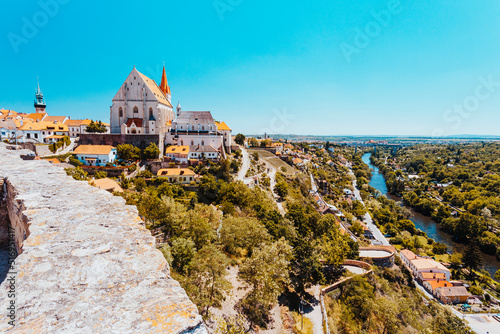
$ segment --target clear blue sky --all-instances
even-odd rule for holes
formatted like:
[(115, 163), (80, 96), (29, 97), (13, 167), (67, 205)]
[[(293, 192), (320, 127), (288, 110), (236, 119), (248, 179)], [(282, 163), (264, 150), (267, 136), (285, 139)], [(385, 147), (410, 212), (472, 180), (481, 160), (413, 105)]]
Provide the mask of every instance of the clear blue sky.
[[(37, 75), (46, 98), (48, 114), (108, 120), (112, 98), (133, 67), (159, 82), (164, 61), (175, 105), (179, 99), (184, 109), (212, 111), (216, 119), (225, 121), (235, 132), (254, 133), (267, 132), (328, 135), (418, 135), (482, 134), (500, 135), (500, 3), (496, 0), (441, 0), (398, 1), (320, 0), (310, 2), (298, 1), (233, 0), (149, 1), (41, 0), (45, 3), (60, 2), (59, 8), (48, 10), (36, 0), (2, 1), (0, 13), (0, 107), (25, 112), (32, 112)], [(382, 11), (393, 11), (390, 18), (385, 15), (379, 24), (372, 14)], [(369, 31), (368, 40), (357, 40), (358, 31)], [(455, 104), (466, 106), (471, 112), (452, 109)], [(39, 24), (36, 32), (26, 29), (31, 24)], [(485, 86), (481, 80), (499, 82)]]

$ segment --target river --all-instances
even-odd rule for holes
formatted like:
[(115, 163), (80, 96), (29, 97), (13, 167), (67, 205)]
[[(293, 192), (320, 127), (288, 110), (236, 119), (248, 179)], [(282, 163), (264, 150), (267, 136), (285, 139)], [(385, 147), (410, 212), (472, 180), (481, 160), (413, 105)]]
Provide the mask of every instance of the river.
[[(464, 252), (466, 245), (457, 243), (452, 240), (452, 236), (440, 230), (439, 225), (429, 217), (416, 212), (410, 207), (406, 206), (411, 212), (410, 220), (414, 222), (415, 226), (425, 232), (426, 232), (427, 236), (438, 242), (445, 243), (448, 247), (450, 252)], [(400, 197), (388, 193), (388, 192), (384, 176), (379, 171), (379, 169), (370, 162), (370, 152), (363, 155), (362, 160), (373, 170), (372, 174), (372, 178), (369, 184), (390, 199), (397, 201), (401, 201)], [(489, 255), (482, 253), (483, 263), (481, 269), (484, 269), (490, 273), (491, 277), (494, 277), (495, 272), (500, 268), (500, 262), (496, 260), (496, 256)]]

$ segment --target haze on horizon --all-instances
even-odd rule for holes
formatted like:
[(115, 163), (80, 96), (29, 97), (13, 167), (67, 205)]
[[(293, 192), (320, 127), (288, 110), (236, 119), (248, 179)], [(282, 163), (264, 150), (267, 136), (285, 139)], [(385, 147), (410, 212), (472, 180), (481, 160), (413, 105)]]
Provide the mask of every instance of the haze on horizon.
[(164, 61), (175, 105), (179, 100), (185, 110), (211, 110), (217, 119), (222, 119), (237, 133), (284, 133), (330, 135), (397, 135), (401, 136), (500, 135), (500, 2), (490, 0), (472, 2), (463, 0), (438, 2), (427, 0), (412, 2), (405, 0), (286, 2), (227, 0), (179, 2), (154, 0), (146, 5), (127, 0), (117, 5), (112, 2), (56, 0), (27, 1), (2, 3), (0, 43), (0, 70), (3, 79), (0, 83), (0, 107), (21, 112), (34, 112), (33, 101), (38, 75), (46, 100), (48, 114), (108, 120), (111, 100), (133, 67), (159, 82)]

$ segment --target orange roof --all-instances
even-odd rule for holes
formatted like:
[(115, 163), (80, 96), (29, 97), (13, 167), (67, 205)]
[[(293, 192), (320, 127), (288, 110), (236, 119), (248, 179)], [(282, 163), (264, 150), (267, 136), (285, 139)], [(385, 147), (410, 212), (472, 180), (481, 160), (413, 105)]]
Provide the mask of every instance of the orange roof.
[(427, 280), (438, 279), (442, 280), (446, 279), (446, 274), (444, 273), (438, 273), (422, 272), (421, 275), (423, 280)]
[(109, 178), (105, 178), (101, 179), (94, 180), (90, 183), (92, 184), (98, 188), (103, 189), (109, 191), (123, 192), (123, 190), (119, 184), (115, 181)]
[(76, 154), (101, 155), (105, 155), (109, 154), (114, 147), (109, 145), (80, 145), (75, 149), (73, 153)]
[(36, 131), (40, 131), (45, 128), (43, 125), (38, 122), (24, 122), (24, 123), (19, 129), (19, 130), (28, 131), (26, 130)]
[(162, 79), (161, 81), (160, 88), (162, 92), (166, 95), (166, 94), (170, 94), (170, 88), (168, 84), (165, 68), (164, 66), (163, 68)]
[(41, 124), (43, 130), (44, 129), (60, 132), (68, 132), (69, 130), (67, 125), (63, 123), (59, 122), (55, 123), (56, 122), (47, 122), (43, 121), (38, 123)]
[(48, 115), (42, 120), (49, 122), (54, 122), (56, 121), (60, 123), (64, 123), (64, 121), (68, 118), (65, 116), (48, 116)]
[(451, 287), (452, 285), (451, 283), (445, 280), (441, 280), (439, 281), (428, 281), (433, 291), (438, 288), (443, 287)]
[(303, 160), (299, 158), (295, 158), (293, 161), (294, 164), (298, 164), (303, 162)]
[(416, 258), (416, 255), (411, 251), (407, 249), (405, 249), (401, 251), (401, 254), (405, 256), (407, 259), (411, 261), (412, 260)]
[(58, 164), (61, 162), (56, 158), (52, 158), (50, 159), (44, 159), (47, 161), (53, 164)]
[(218, 129), (218, 130), (223, 131), (232, 131), (227, 125), (226, 123), (222, 121), (223, 122), (216, 122), (218, 121), (215, 122)]
[(28, 114), (27, 118), (29, 118), (35, 120), (41, 121), (48, 115), (45, 113), (30, 113), (32, 114)]
[(158, 99), (159, 100), (163, 103), (170, 107), (172, 107), (171, 103), (168, 101), (165, 95), (162, 90), (158, 86), (155, 81), (149, 78), (143, 74), (138, 71), (137, 71), (141, 77), (146, 83), (150, 89)]
[(52, 135), (45, 138), (54, 139), (61, 139), (65, 137), (62, 135)]
[(187, 154), (191, 151), (190, 150), (189, 146), (171, 146), (167, 148), (165, 153), (178, 153)]
[(67, 125), (67, 126), (76, 127), (74, 126), (89, 125), (91, 122), (92, 121), (88, 119), (82, 120), (73, 120), (69, 119), (63, 123)]
[(161, 169), (157, 172), (157, 176), (194, 176), (195, 174), (191, 169), (185, 168), (169, 168), (165, 169)]

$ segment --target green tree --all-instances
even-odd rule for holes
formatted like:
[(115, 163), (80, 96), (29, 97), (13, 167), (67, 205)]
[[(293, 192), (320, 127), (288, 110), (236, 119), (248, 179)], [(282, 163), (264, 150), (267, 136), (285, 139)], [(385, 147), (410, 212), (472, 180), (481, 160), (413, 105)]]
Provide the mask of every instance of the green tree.
[(330, 228), (328, 232), (322, 237), (321, 246), (322, 254), (326, 264), (337, 268), (341, 266), (346, 258), (349, 251), (349, 245), (348, 247), (347, 237), (343, 236), (340, 231), (339, 227), (335, 225)]
[(108, 177), (107, 176), (107, 172), (105, 171), (96, 171), (94, 174), (94, 178), (96, 179), (100, 179)]
[(121, 144), (116, 147), (118, 156), (121, 159), (125, 161), (138, 160), (141, 158), (141, 150), (137, 147), (134, 146), (130, 144)]
[(275, 186), (274, 191), (281, 199), (284, 199), (288, 194), (288, 187), (287, 183), (283, 181), (278, 181)]
[(156, 143), (153, 142), (152, 141), (146, 149), (144, 149), (144, 158), (147, 159), (158, 159), (158, 157), (160, 153), (160, 151)]
[(86, 132), (91, 133), (106, 133), (107, 130), (105, 126), (101, 121), (95, 122), (92, 120), (88, 126), (86, 128)]
[(494, 276), (495, 280), (500, 281), (500, 269), (496, 271)]
[(224, 248), (223, 249), (228, 253), (232, 255), (236, 254), (238, 248), (245, 249), (250, 254), (252, 253), (253, 249), (262, 243), (271, 240), (270, 236), (266, 229), (256, 218), (246, 217), (235, 218), (230, 216), (223, 220), (220, 232), (220, 241)]
[(172, 266), (176, 271), (180, 273), (184, 273), (187, 268), (187, 266), (191, 261), (196, 254), (196, 250), (194, 242), (190, 239), (182, 238), (177, 238), (172, 241), (171, 252), (172, 258), (173, 256)]
[(245, 136), (243, 134), (239, 133), (235, 136), (235, 142), (240, 145), (243, 145), (245, 140)]
[(292, 253), (292, 249), (283, 238), (272, 244), (263, 244), (254, 251), (251, 257), (246, 259), (241, 266), (238, 275), (240, 279), (250, 286), (250, 290), (243, 300), (242, 305), (244, 310), (251, 321), (261, 326), (265, 326), (268, 318), (269, 311), (277, 302), (277, 297), (284, 291), (284, 285), (289, 283), (289, 263)]
[(136, 178), (134, 184), (135, 184), (135, 188), (138, 192), (142, 192), (145, 188), (146, 187), (146, 183), (144, 179), (140, 178)]
[(220, 307), (225, 298), (225, 296), (232, 288), (231, 283), (225, 278), (227, 273), (226, 268), (229, 262), (225, 254), (220, 251), (214, 244), (208, 244), (201, 249), (192, 259), (187, 268), (188, 275), (186, 276), (185, 287), (187, 293), (200, 310), (201, 314), (206, 317), (210, 307)]
[(482, 263), (482, 258), (480, 250), (476, 240), (470, 240), (466, 251), (463, 255), (463, 262), (465, 266), (469, 269), (469, 276), (472, 277), (474, 276), (473, 270), (477, 270), (480, 267)]
[(67, 175), (71, 176), (76, 180), (80, 180), (78, 181), (84, 180), (88, 180), (89, 178), (88, 173), (78, 166), (79, 167), (71, 168), (65, 168)]

